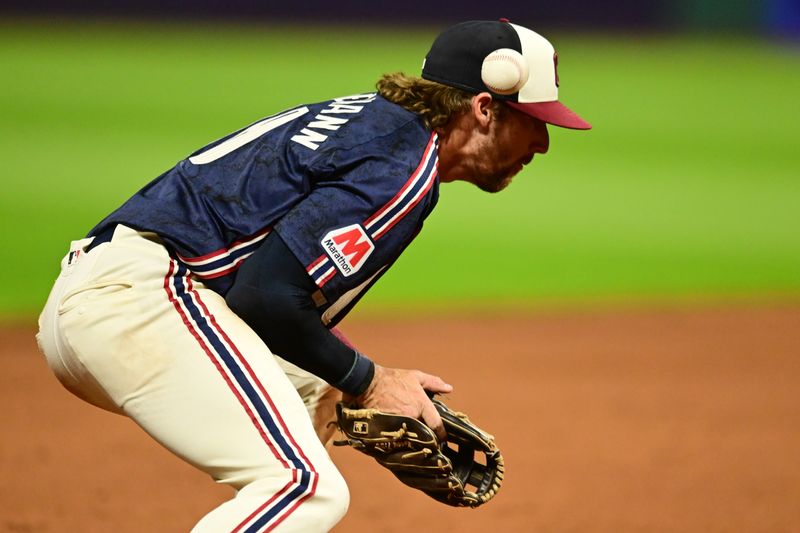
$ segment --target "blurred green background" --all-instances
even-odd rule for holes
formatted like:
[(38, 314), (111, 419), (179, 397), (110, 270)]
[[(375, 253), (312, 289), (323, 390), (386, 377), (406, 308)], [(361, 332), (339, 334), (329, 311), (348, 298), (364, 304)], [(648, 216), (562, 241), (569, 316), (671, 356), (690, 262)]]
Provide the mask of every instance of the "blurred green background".
[[(519, 174), (508, 191), (490, 196), (464, 184), (442, 185), (439, 204), (418, 239), (361, 303), (365, 310), (553, 306), (619, 302), (796, 297), (800, 294), (800, 46), (751, 36), (549, 32), (542, 29), (558, 49), (562, 100), (595, 125), (590, 133), (551, 128), (551, 150)], [(417, 74), (430, 42), (442, 27), (418, 28), (303, 26), (204, 22), (182, 23), (92, 21), (10, 18), (0, 21), (0, 128), (3, 193), (0, 197), (0, 236), (4, 289), (0, 295), (0, 320), (31, 320), (42, 306), (68, 245), (143, 185), (195, 149), (242, 126), (290, 106), (370, 90), (381, 73), (399, 70)]]

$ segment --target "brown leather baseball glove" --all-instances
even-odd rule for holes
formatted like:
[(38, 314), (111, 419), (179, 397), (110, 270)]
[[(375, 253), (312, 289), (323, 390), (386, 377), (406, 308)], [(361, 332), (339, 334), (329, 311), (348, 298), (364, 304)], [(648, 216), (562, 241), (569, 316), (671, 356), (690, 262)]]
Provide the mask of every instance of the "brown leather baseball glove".
[(442, 418), (448, 439), (440, 443), (433, 430), (424, 423), (411, 417), (387, 413), (374, 409), (351, 408), (343, 403), (337, 404), (337, 419), (344, 438), (333, 443), (340, 446), (348, 445), (374, 458), (405, 484), (422, 491), (438, 501), (454, 506), (477, 507), (493, 498), (501, 486), (504, 473), (503, 459), (493, 437), (475, 426), (464, 414), (453, 411), (440, 401), (434, 398), (433, 402)]

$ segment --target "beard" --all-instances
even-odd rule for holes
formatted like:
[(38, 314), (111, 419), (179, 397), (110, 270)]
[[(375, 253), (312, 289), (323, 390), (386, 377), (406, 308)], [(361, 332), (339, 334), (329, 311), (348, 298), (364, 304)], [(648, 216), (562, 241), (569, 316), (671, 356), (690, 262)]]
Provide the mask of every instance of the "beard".
[(503, 168), (491, 173), (485, 173), (475, 177), (470, 181), (480, 189), (485, 192), (494, 193), (500, 192), (506, 188), (511, 184), (513, 177), (521, 171), (522, 165), (518, 164), (511, 167)]
[(472, 182), (480, 189), (485, 192), (492, 193), (496, 193), (502, 191), (509, 186), (513, 178), (509, 176), (497, 177), (485, 178), (478, 180)]
[(493, 144), (487, 143), (482, 147), (479, 159), (483, 164), (479, 164), (474, 170), (471, 182), (484, 192), (495, 193), (500, 192), (509, 186), (514, 176), (518, 174), (523, 168), (528, 163), (533, 159), (533, 155), (523, 159), (517, 159), (509, 153), (503, 152), (497, 152), (497, 148)]

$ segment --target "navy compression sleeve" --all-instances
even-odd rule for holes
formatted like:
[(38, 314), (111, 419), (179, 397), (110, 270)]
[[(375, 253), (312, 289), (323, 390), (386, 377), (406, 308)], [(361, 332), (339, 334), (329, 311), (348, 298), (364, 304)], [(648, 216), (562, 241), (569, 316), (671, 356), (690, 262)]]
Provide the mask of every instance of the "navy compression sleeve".
[(312, 302), (311, 294), (318, 289), (302, 266), (276, 232), (272, 232), (253, 255), (244, 263), (237, 273), (236, 280), (226, 296), (226, 301), (231, 309), (247, 323), (264, 341), (272, 352), (323, 379), (340, 390), (356, 396), (364, 392), (370, 383), (374, 374), (374, 364), (365, 356), (342, 342), (322, 324), (319, 313)]

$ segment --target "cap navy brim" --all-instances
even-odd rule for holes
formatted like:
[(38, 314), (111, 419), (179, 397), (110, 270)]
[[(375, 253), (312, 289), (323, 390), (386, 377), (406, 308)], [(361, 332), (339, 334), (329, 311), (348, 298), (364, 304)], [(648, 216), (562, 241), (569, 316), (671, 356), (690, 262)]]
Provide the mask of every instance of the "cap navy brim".
[(513, 108), (549, 124), (570, 129), (583, 130), (587, 130), (592, 128), (592, 126), (567, 107), (558, 101), (531, 103), (522, 103), (507, 101), (505, 103)]

